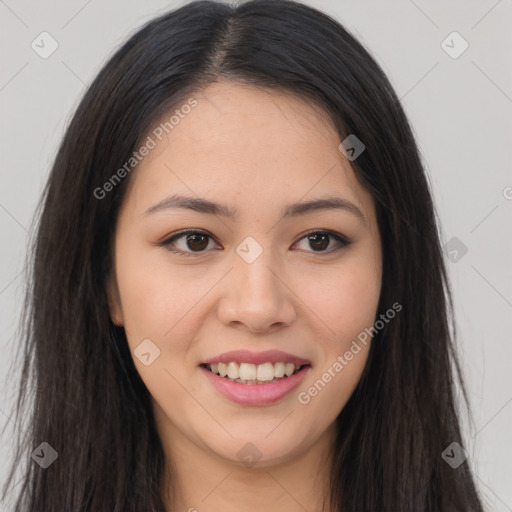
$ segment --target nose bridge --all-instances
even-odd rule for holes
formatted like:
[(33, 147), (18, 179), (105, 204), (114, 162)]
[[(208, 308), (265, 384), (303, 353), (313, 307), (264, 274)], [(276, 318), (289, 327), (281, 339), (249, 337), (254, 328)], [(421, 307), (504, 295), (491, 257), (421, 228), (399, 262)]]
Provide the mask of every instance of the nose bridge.
[(274, 256), (271, 246), (271, 238), (261, 239), (261, 243), (252, 237), (247, 237), (236, 248), (237, 253), (234, 257), (233, 268), (228, 291), (224, 298), (222, 310), (223, 321), (244, 323), (252, 330), (264, 330), (275, 324), (287, 324), (293, 319), (294, 309), (287, 292), (287, 288), (281, 281), (279, 274), (279, 263)]
[(259, 243), (253, 236), (248, 236), (240, 243), (236, 249), (237, 256), (235, 259), (235, 279), (237, 283), (237, 290), (240, 296), (248, 296), (257, 299), (266, 299), (267, 303), (275, 298), (275, 292), (278, 287), (276, 282), (277, 278), (275, 272), (271, 270), (276, 264), (271, 246), (270, 237), (267, 237), (264, 241), (261, 237)]

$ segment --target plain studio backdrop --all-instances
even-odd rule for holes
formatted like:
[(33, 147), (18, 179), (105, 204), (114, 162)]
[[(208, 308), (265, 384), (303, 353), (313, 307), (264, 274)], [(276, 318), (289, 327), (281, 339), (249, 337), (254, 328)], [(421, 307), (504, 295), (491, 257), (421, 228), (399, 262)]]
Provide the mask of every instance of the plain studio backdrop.
[[(441, 220), (442, 239), (454, 293), (463, 367), (476, 423), (472, 431), (466, 423), (466, 450), (484, 499), (496, 512), (512, 511), (512, 487), (510, 483), (512, 448), (509, 437), (512, 425), (512, 341), (508, 327), (512, 314), (512, 71), (512, 0), (451, 1), (403, 0), (388, 1), (310, 0), (304, 2), (335, 17), (363, 43), (388, 75), (408, 115), (419, 144)], [(4, 383), (18, 341), (15, 336), (22, 303), (22, 271), (30, 227), (36, 205), (68, 121), (86, 89), (108, 57), (141, 25), (155, 16), (182, 5), (186, 1), (68, 0), (31, 2), (27, 0), (0, 0), (0, 114), (1, 122), (0, 211), (0, 377), (2, 383), (0, 399), (0, 427), (25, 429), (10, 420), (13, 396), (4, 391)], [(11, 456), (11, 444), (7, 433), (0, 448), (0, 484), (4, 482)]]

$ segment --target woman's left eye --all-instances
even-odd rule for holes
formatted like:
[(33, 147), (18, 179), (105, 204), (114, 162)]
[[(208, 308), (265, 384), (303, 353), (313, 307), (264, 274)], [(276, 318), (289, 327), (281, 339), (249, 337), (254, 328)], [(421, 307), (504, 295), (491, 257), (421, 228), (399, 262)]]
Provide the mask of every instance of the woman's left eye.
[[(193, 256), (200, 254), (205, 251), (209, 244), (209, 240), (214, 238), (208, 233), (196, 230), (187, 230), (176, 234), (157, 245), (165, 246), (170, 251), (185, 256)], [(294, 246), (304, 239), (314, 250), (311, 252), (318, 252), (321, 254), (328, 254), (336, 252), (348, 246), (352, 243), (348, 238), (338, 233), (327, 230), (321, 231), (316, 230), (308, 233), (299, 240)], [(331, 243), (331, 238), (336, 241), (334, 248), (327, 249)], [(181, 249), (175, 241), (183, 241)], [(171, 248), (177, 246), (177, 250)]]
[[(350, 245), (353, 242), (341, 234), (330, 231), (312, 231), (298, 241), (307, 240), (307, 243), (313, 248), (320, 249), (321, 254), (330, 254), (338, 251)], [(330, 244), (330, 239), (334, 239), (336, 243), (333, 248), (325, 250)], [(318, 250), (312, 252), (319, 252)]]

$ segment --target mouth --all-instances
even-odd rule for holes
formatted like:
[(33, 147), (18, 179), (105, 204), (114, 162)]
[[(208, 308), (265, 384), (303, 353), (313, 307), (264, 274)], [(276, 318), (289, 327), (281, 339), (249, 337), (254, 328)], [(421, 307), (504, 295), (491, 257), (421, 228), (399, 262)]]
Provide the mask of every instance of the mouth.
[(248, 407), (269, 406), (276, 404), (287, 397), (304, 381), (311, 369), (311, 364), (296, 365), (292, 363), (277, 362), (273, 363), (268, 362), (259, 365), (244, 363), (232, 362), (228, 363), (202, 363), (199, 368), (213, 388), (226, 399), (239, 405)]
[(209, 364), (203, 363), (200, 366), (212, 373), (229, 381), (241, 384), (252, 385), (266, 385), (290, 378), (297, 374), (306, 368), (312, 366), (309, 364), (303, 364), (287, 363), (279, 361), (274, 363), (268, 362), (261, 364), (231, 362), (225, 363), (215, 363)]

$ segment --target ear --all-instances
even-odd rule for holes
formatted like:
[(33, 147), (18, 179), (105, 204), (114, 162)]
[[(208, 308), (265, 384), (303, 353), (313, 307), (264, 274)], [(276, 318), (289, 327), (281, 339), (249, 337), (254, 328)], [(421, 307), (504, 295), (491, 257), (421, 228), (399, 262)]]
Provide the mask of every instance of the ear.
[(107, 293), (110, 316), (113, 323), (117, 326), (124, 326), (124, 321), (122, 311), (119, 291), (115, 277), (112, 271), (107, 279)]

